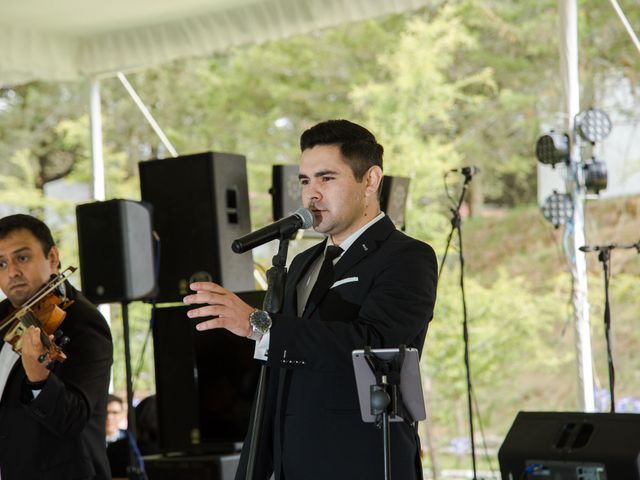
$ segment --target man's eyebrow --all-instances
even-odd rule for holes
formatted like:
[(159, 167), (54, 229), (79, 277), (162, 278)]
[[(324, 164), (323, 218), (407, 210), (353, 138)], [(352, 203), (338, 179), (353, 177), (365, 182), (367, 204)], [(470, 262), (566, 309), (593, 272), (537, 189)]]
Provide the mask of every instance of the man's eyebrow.
[[(313, 174), (314, 177), (320, 177), (328, 175), (338, 175), (339, 173), (338, 171), (330, 170), (322, 170)], [(303, 174), (299, 174), (298, 178), (300, 179), (304, 179), (309, 178), (307, 175)]]
[(30, 252), (31, 250), (31, 248), (27, 246), (26, 246), (18, 249), (9, 253), (8, 255), (0, 254), (0, 259), (4, 259), (7, 256), (11, 256), (23, 253)]

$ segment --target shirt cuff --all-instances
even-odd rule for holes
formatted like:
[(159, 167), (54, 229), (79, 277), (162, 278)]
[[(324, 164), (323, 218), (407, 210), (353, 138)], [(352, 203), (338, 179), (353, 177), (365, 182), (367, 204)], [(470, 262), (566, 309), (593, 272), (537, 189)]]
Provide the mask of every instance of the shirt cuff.
[(254, 359), (266, 361), (268, 356), (268, 351), (270, 339), (270, 332), (265, 333), (260, 339), (256, 341), (256, 345), (254, 351)]

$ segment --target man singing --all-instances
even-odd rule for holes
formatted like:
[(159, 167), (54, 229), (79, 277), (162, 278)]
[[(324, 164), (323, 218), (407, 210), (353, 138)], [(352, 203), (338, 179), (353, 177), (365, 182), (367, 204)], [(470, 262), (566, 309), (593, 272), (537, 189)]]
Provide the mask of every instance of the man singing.
[[(314, 214), (314, 229), (328, 236), (326, 240), (298, 255), (292, 260), (286, 283), (283, 313), (271, 314), (253, 309), (231, 292), (213, 283), (199, 282), (190, 285), (195, 293), (184, 298), (186, 304), (209, 304), (189, 311), (190, 318), (214, 316), (198, 325), (198, 329), (222, 328), (257, 341), (257, 351), (268, 350), (267, 363), (270, 369), (262, 436), (259, 443), (255, 479), (267, 480), (274, 471), (276, 480), (343, 480), (384, 478), (382, 433), (372, 423), (364, 423), (361, 418), (351, 355), (352, 350), (365, 347), (392, 348), (402, 345), (422, 349), (429, 321), (432, 317), (436, 294), (437, 262), (431, 247), (400, 232), (380, 209), (379, 194), (383, 174), (382, 169), (383, 148), (366, 128), (345, 120), (331, 120), (316, 125), (302, 134), (299, 174), (303, 204)], [(413, 480), (422, 478), (419, 454), (419, 441), (414, 424), (400, 422), (391, 424), (391, 473), (394, 479)], [(245, 479), (249, 440), (246, 440), (237, 479)]]
[[(38, 359), (44, 351), (40, 329), (31, 325), (23, 334), (21, 355), (16, 354), (9, 343), (3, 341), (0, 357), (0, 475), (3, 480), (111, 479), (105, 448), (105, 426), (106, 404), (112, 358), (112, 345), (109, 327), (97, 309), (69, 284), (65, 281), (66, 296), (73, 302), (66, 310), (66, 316), (60, 328), (71, 341), (64, 348), (67, 359), (48, 368)], [(18, 214), (0, 218), (0, 288), (7, 298), (0, 305), (0, 320), (6, 318), (27, 301), (49, 280), (51, 275), (59, 273), (59, 253), (48, 227), (41, 221), (31, 216)], [(3, 338), (12, 325), (8, 323), (0, 332)]]

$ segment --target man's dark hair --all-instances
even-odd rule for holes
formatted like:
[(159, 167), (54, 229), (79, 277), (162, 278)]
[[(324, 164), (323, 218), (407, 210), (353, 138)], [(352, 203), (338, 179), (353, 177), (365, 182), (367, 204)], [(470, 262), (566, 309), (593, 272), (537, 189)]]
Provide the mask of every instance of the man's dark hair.
[(107, 405), (110, 403), (114, 402), (118, 402), (121, 405), (125, 404), (124, 403), (123, 399), (120, 397), (113, 394), (108, 394), (107, 401)]
[(23, 214), (13, 214), (0, 219), (0, 240), (4, 239), (12, 233), (22, 229), (29, 230), (38, 240), (42, 247), (45, 257), (47, 257), (51, 249), (55, 244), (50, 230), (46, 224), (40, 220), (32, 216)]
[(374, 135), (365, 128), (347, 120), (329, 120), (318, 124), (303, 132), (300, 141), (301, 152), (317, 145), (335, 145), (339, 147), (340, 151), (346, 162), (351, 168), (356, 180), (360, 182), (370, 167), (375, 166), (383, 167), (383, 147), (377, 141)]

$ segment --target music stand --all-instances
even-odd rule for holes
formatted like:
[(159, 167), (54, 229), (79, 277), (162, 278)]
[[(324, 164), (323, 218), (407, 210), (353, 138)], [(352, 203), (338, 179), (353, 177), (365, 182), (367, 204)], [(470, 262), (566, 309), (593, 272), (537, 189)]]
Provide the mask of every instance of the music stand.
[(426, 419), (426, 414), (420, 376), (418, 351), (414, 348), (401, 348), (381, 349), (373, 349), (366, 347), (362, 350), (353, 350), (352, 357), (362, 419), (366, 423), (376, 423), (377, 427), (383, 430), (384, 475), (385, 480), (391, 480), (390, 467), (390, 440), (389, 423), (405, 421), (411, 423)]

